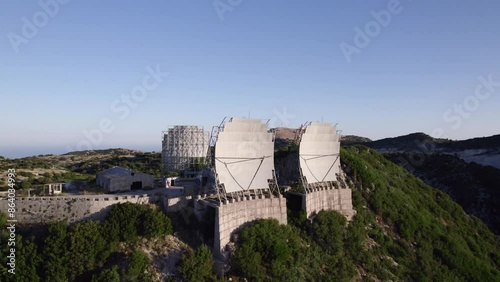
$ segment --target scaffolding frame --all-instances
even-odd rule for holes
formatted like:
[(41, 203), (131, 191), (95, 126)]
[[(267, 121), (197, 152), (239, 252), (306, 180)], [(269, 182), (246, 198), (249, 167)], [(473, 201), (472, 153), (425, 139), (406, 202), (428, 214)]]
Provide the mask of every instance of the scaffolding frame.
[(295, 136), (294, 141), (297, 146), (299, 146), (302, 138), (302, 136), (305, 132), (306, 128), (313, 122), (304, 122), (306, 123), (302, 124), (296, 132)]
[(203, 127), (188, 125), (176, 125), (174, 126), (170, 126), (168, 130), (162, 132), (162, 164), (164, 168), (164, 173), (168, 176), (170, 172), (176, 172), (192, 170), (197, 170), (196, 166), (205, 167), (205, 154), (208, 146), (209, 138)]
[[(213, 187), (209, 187), (209, 194), (216, 194), (220, 203), (222, 201), (221, 196), (225, 190), (223, 186), (220, 182), (217, 173), (215, 169), (215, 145), (218, 139), (218, 134), (223, 130), (225, 123), (232, 120), (232, 118), (225, 117), (222, 121), (219, 126), (213, 126), (211, 132), (210, 136), (207, 150), (206, 155), (206, 160), (205, 162), (211, 174), (213, 174), (215, 179)], [(226, 199), (227, 202), (227, 198)]]

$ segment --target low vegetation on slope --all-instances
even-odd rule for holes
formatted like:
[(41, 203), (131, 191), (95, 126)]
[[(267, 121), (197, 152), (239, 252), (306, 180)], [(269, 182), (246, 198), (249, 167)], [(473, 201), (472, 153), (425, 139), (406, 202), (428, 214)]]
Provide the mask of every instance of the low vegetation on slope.
[(356, 274), (356, 269), (352, 257), (349, 257), (349, 252), (354, 251), (357, 246), (344, 246), (344, 240), (351, 235), (345, 228), (346, 218), (335, 212), (320, 212), (312, 225), (305, 229), (300, 229), (295, 226), (280, 225), (277, 220), (271, 219), (257, 221), (240, 233), (236, 251), (231, 261), (232, 265), (231, 274), (236, 277), (244, 277), (252, 281), (350, 281)]
[[(112, 167), (117, 166), (139, 171), (159, 177), (162, 171), (160, 157), (160, 153), (152, 153), (123, 149), (108, 149), (102, 150), (73, 152), (62, 155), (44, 155), (15, 159), (0, 159), (0, 171), (5, 171), (12, 168), (16, 170), (16, 188), (30, 188), (37, 185), (56, 182), (68, 182), (74, 180), (83, 180), (92, 182), (95, 178), (97, 173)], [(7, 180), (5, 174), (0, 177), (0, 189), (7, 189)]]
[(446, 194), (425, 184), (372, 149), (364, 147), (350, 147), (341, 151), (341, 158), (350, 177), (349, 184), (353, 188), (353, 203), (358, 214), (347, 226), (343, 217), (334, 212), (320, 212), (311, 224), (303, 218), (289, 218), (290, 226), (279, 225), (275, 220), (261, 220), (246, 228), (241, 232), (232, 264), (233, 275), (257, 281), (349, 281), (353, 279), (407, 280), (432, 281), (498, 281), (500, 277), (500, 247), (497, 239), (479, 219), (469, 216)]
[(341, 150), (341, 159), (349, 168), (355, 182), (360, 187), (361, 197), (354, 203), (359, 215), (357, 220), (363, 220), (365, 226), (376, 226), (368, 234), (380, 247), (383, 254), (392, 257), (398, 266), (393, 267), (399, 277), (405, 277), (413, 279), (482, 281), (497, 281), (500, 277), (500, 247), (497, 239), (489, 229), (478, 218), (467, 215), (460, 206), (445, 193), (425, 184), (402, 168), (389, 161), (373, 150), (365, 147), (353, 147)]
[[(15, 276), (7, 272), (7, 256), (10, 252), (8, 244), (9, 235), (6, 229), (0, 231), (0, 281), (28, 281), (33, 282), (44, 281), (120, 281), (119, 279), (130, 281), (152, 281), (151, 260), (141, 249), (125, 246), (137, 246), (143, 240), (166, 239), (166, 235), (172, 234), (172, 226), (170, 220), (160, 211), (136, 204), (126, 203), (115, 205), (106, 220), (102, 223), (95, 221), (84, 221), (71, 226), (64, 222), (55, 222), (45, 226), (43, 234), (21, 234), (18, 229), (15, 240), (16, 255)], [(5, 226), (5, 214), (0, 214), (0, 225)]]
[(344, 135), (342, 136), (341, 137), (341, 144), (344, 146), (357, 144), (361, 144), (369, 142), (372, 142), (372, 140), (368, 138), (364, 137), (357, 136), (353, 135)]
[(489, 166), (483, 166), (473, 162), (468, 163), (452, 155), (434, 154), (423, 154), (418, 156), (423, 163), (419, 165), (410, 166), (408, 161), (413, 157), (411, 153), (393, 153), (383, 155), (394, 163), (405, 167), (414, 175), (420, 178), (426, 183), (447, 193), (458, 203), (463, 207), (466, 212), (478, 217), (489, 226), (492, 231), (496, 234), (500, 234), (500, 210), (497, 209), (500, 205), (500, 191), (499, 187), (500, 179), (500, 169)]

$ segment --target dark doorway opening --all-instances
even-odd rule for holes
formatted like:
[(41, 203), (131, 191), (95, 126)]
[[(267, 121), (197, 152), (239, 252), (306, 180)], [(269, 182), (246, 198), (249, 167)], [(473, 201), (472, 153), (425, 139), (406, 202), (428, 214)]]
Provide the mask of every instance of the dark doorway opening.
[(204, 228), (204, 239), (208, 246), (211, 246), (213, 250), (214, 240), (215, 224), (215, 220), (216, 214), (217, 212), (215, 208), (211, 206), (207, 206), (206, 214), (205, 215), (203, 219), (205, 225)]
[(141, 190), (142, 188), (142, 181), (135, 181), (137, 182), (133, 182), (131, 186), (131, 190)]
[(305, 199), (305, 195), (301, 193), (291, 192), (287, 192), (289, 193), (286, 193), (287, 204), (287, 208), (291, 210), (292, 211), (296, 212), (304, 210), (304, 206), (303, 206)]

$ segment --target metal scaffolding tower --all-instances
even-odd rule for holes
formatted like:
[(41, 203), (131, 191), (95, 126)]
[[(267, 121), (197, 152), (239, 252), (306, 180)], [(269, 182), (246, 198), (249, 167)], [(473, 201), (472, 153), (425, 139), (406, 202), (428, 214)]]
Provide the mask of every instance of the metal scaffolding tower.
[(162, 149), (162, 164), (164, 165), (167, 176), (170, 172), (193, 171), (200, 171), (205, 165), (205, 160), (208, 147), (209, 137), (202, 127), (194, 126), (186, 126), (174, 126), (163, 132)]

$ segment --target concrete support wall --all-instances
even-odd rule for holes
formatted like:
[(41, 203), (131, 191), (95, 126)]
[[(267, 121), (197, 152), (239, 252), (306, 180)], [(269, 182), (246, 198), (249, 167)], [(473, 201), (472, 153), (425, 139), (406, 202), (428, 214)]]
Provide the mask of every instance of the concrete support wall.
[(195, 195), (194, 197), (193, 195), (194, 203), (194, 211), (193, 211), (198, 221), (202, 221), (207, 212), (207, 206), (211, 206), (216, 207), (216, 205), (207, 201), (203, 200), (206, 199), (207, 195)]
[(351, 189), (341, 189), (321, 188), (317, 188), (319, 189), (314, 189), (306, 194), (304, 198), (303, 209), (306, 210), (308, 217), (312, 215), (313, 213), (317, 213), (322, 210), (334, 210), (344, 214), (350, 221), (356, 213), (352, 206), (352, 193)]
[(214, 255), (218, 257), (223, 257), (225, 246), (230, 242), (231, 236), (234, 232), (253, 220), (271, 218), (277, 219), (282, 224), (287, 224), (287, 216), (286, 199), (281, 196), (278, 198), (271, 198), (255, 197), (249, 198), (242, 198), (228, 202), (216, 207), (214, 235)]
[(163, 199), (163, 206), (164, 210), (166, 213), (177, 212), (181, 211), (183, 208), (187, 207), (192, 198), (191, 196), (184, 196), (180, 197), (175, 197), (171, 198), (165, 197)]
[[(58, 197), (60, 196), (50, 197), (16, 198), (15, 201), (16, 206), (15, 217), (20, 224), (37, 224), (63, 220), (73, 223), (83, 220), (104, 220), (114, 204), (130, 202), (140, 204), (158, 204), (166, 212), (177, 212), (187, 205), (192, 197), (183, 197), (170, 198), (165, 194), (137, 195), (118, 196), (110, 195), (89, 196), (85, 197), (79, 196)], [(0, 201), (0, 212), (7, 213), (8, 209), (8, 200), (3, 197)]]

